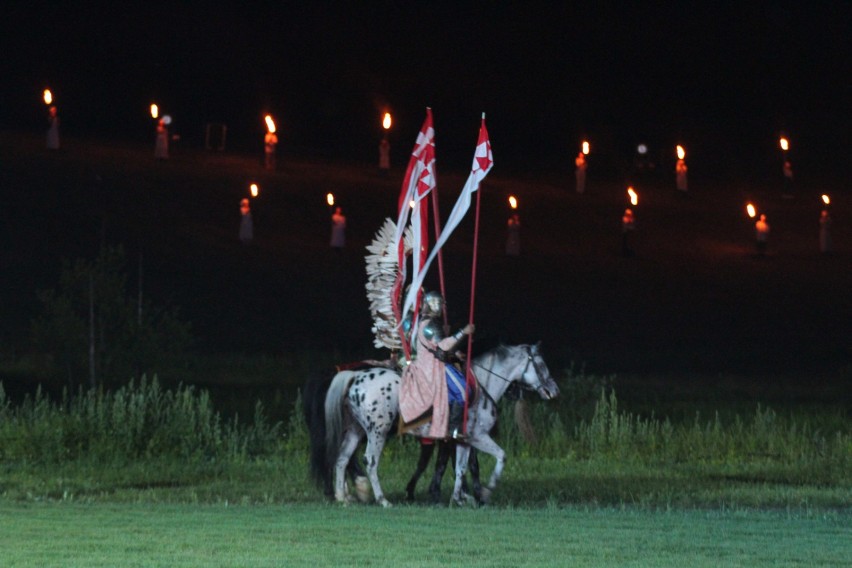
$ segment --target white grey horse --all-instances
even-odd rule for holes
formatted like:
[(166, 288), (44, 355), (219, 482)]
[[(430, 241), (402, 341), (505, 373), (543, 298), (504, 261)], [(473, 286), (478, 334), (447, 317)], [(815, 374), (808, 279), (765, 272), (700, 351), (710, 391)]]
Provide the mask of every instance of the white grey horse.
[[(349, 500), (344, 479), (345, 470), (362, 439), (366, 436), (367, 443), (365, 455), (367, 472), (376, 502), (384, 506), (389, 506), (379, 483), (377, 472), (380, 457), (388, 435), (398, 419), (400, 375), (388, 368), (373, 367), (365, 369), (340, 371), (332, 380), (325, 398), (325, 457), (328, 465), (333, 464), (335, 500), (343, 502)], [(505, 466), (505, 451), (488, 435), (497, 420), (497, 403), (512, 383), (537, 392), (545, 400), (555, 398), (559, 392), (537, 345), (499, 346), (474, 359), (471, 367), (479, 384), (469, 408), (467, 427), (468, 444), (457, 445), (455, 480), (452, 501), (462, 505), (469, 497), (462, 494), (462, 480), (466, 470), (471, 446), (495, 457), (496, 463), (486, 487), (486, 498), (495, 488)], [(419, 437), (427, 436), (429, 429), (428, 423), (406, 433)]]

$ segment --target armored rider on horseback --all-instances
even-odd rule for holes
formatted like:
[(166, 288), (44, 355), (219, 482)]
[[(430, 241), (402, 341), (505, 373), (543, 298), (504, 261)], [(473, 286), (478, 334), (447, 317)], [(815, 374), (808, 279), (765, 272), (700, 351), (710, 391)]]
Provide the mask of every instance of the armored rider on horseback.
[(469, 335), (473, 334), (475, 327), (470, 323), (450, 337), (444, 337), (441, 318), (443, 311), (443, 299), (439, 293), (433, 291), (425, 294), (416, 336), (412, 344), (417, 356), (403, 371), (400, 392), (400, 410), (405, 427), (418, 425), (424, 418), (429, 420), (429, 412), (431, 408), (431, 426), (428, 436), (435, 439), (453, 438), (463, 440), (464, 403), (466, 394), (464, 376), (452, 363), (457, 346)]

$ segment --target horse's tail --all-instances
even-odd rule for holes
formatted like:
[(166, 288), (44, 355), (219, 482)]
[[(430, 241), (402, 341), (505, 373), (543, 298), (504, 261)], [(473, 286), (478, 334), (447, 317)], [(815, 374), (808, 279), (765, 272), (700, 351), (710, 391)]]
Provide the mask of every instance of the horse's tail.
[(324, 409), (325, 419), (325, 458), (329, 474), (335, 463), (342, 441), (344, 427), (343, 422), (343, 409), (344, 399), (353, 375), (352, 371), (341, 371), (334, 376), (329, 386), (325, 399)]
[(326, 449), (325, 398), (331, 381), (327, 379), (312, 379), (305, 384), (302, 395), (303, 412), (310, 439), (310, 472), (312, 479), (328, 493), (331, 491), (331, 483), (330, 466), (327, 462)]

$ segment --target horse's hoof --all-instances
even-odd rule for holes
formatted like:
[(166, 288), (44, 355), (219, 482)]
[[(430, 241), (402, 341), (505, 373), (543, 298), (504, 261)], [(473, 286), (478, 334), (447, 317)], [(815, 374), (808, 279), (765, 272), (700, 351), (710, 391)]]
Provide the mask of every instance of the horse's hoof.
[(460, 507), (464, 507), (475, 503), (475, 499), (470, 495), (466, 493), (462, 492), (458, 497), (453, 497), (451, 501), (452, 505)]
[(392, 507), (392, 505), (388, 500), (383, 497), (381, 499), (377, 501), (383, 508), (388, 508)]
[(370, 490), (370, 486), (369, 482), (367, 478), (363, 476), (357, 476), (355, 482), (355, 488), (357, 499), (362, 503), (369, 503), (371, 495)]
[(481, 493), (481, 500), (483, 504), (487, 504), (490, 500), (492, 495), (492, 490), (487, 488), (482, 488)]

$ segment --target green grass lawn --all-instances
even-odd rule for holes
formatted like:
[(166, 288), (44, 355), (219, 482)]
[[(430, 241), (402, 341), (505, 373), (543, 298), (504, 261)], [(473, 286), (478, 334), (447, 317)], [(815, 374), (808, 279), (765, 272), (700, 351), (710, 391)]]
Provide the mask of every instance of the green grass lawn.
[(85, 566), (453, 566), (457, 565), (496, 566), (845, 566), (852, 552), (850, 513), (797, 513), (744, 510), (664, 510), (556, 507), (534, 509), (502, 508), (466, 510), (404, 506), (386, 510), (353, 506), (348, 508), (325, 505), (254, 506), (140, 505), (31, 503), (1, 503), (0, 508), (0, 543), (6, 567)]

